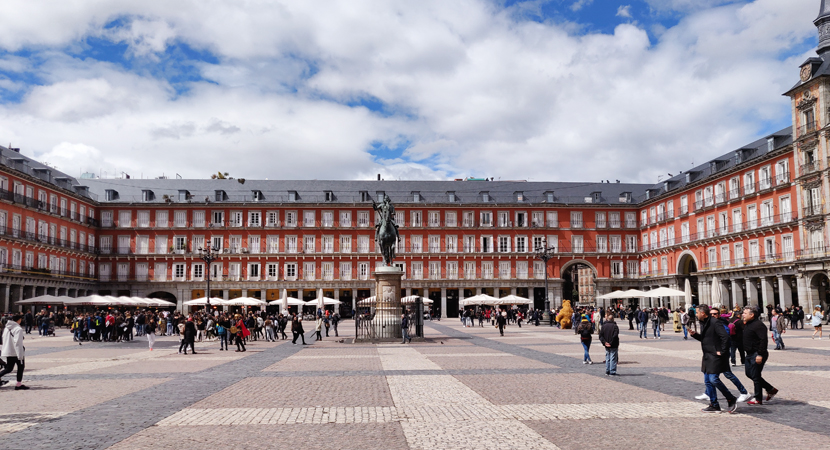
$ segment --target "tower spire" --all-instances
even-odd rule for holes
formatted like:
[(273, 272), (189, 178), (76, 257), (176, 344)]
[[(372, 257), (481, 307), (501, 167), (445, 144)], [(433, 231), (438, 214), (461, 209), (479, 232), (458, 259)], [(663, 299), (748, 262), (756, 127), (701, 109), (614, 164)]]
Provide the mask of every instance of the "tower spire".
[(830, 3), (826, 0), (821, 0), (820, 12), (814, 23), (818, 30), (819, 34), (819, 42), (817, 52), (823, 58), (825, 53), (830, 52)]

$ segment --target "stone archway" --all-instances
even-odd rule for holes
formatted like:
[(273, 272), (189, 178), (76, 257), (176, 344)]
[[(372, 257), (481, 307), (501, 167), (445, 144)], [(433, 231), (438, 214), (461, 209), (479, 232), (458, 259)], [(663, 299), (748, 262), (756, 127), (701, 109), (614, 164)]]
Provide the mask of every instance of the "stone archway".
[(562, 290), (562, 300), (570, 300), (574, 307), (577, 301), (581, 304), (596, 304), (596, 278), (598, 274), (596, 267), (587, 261), (578, 259), (569, 261), (563, 265), (560, 274), (563, 281)]
[(173, 303), (177, 305), (177, 299), (175, 295), (169, 292), (165, 291), (156, 291), (146, 296), (149, 298), (153, 298), (168, 301)]
[[(696, 275), (698, 268), (697, 260), (693, 252), (688, 251), (683, 251), (678, 258), (677, 268), (676, 272), (678, 280), (678, 288), (685, 291), (687, 281), (688, 281), (692, 294), (692, 304), (699, 304), (698, 283), (698, 278)], [(686, 303), (684, 299), (682, 303)]]
[(827, 311), (828, 306), (830, 306), (830, 285), (830, 279), (823, 271), (815, 274), (811, 277), (809, 285), (810, 293), (810, 299), (811, 303), (809, 307), (810, 312), (805, 311), (805, 313), (809, 314), (815, 306), (821, 304), (823, 311)]

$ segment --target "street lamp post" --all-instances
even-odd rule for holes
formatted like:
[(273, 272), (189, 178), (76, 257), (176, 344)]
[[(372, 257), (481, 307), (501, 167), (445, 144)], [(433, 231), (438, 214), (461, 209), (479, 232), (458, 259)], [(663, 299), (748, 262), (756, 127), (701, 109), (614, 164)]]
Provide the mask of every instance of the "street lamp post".
[(535, 248), (535, 257), (544, 263), (545, 284), (544, 295), (544, 299), (545, 309), (543, 313), (543, 321), (550, 321), (550, 300), (548, 296), (548, 261), (553, 258), (556, 250), (555, 246), (546, 247), (546, 241), (543, 240), (542, 246)]
[(206, 279), (207, 283), (206, 300), (206, 305), (205, 309), (208, 314), (210, 313), (210, 285), (211, 277), (210, 270), (211, 264), (214, 260), (218, 258), (217, 254), (220, 249), (208, 244), (207, 248), (198, 248), (199, 256), (206, 264)]

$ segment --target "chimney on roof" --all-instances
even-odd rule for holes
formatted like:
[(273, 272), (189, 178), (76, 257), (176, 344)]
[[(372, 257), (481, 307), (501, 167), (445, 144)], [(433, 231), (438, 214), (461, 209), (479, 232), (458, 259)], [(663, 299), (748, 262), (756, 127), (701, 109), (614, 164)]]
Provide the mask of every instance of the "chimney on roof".
[(380, 181), (381, 181), (381, 174), (377, 174), (377, 180)]

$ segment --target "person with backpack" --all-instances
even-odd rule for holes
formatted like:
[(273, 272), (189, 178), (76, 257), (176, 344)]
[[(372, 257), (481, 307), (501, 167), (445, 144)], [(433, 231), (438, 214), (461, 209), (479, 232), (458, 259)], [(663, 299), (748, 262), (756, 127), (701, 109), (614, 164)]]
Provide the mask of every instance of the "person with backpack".
[[(712, 320), (716, 320), (726, 330), (729, 335), (729, 344), (732, 366), (736, 366), (735, 364), (736, 337), (738, 337), (738, 332), (734, 323), (730, 322), (734, 318), (727, 319), (725, 314), (718, 316), (718, 313), (712, 313)], [(723, 373), (724, 377), (731, 381), (739, 391), (741, 395), (737, 399), (738, 403), (744, 402), (751, 397), (742, 383), (731, 371), (728, 365)], [(709, 397), (707, 393), (703, 393), (695, 398), (699, 400), (705, 400)], [(744, 362), (744, 355), (741, 354), (742, 365)], [(741, 326), (740, 338), (742, 341), (742, 324)]]
[(732, 367), (737, 367), (736, 352), (739, 356), (741, 366), (745, 365), (745, 352), (743, 346), (743, 331), (744, 325), (740, 315), (739, 315), (729, 319), (730, 349), (730, 356)]
[(220, 351), (228, 351), (228, 334), (230, 326), (230, 321), (225, 315), (221, 315), (218, 320), (216, 328), (216, 332), (218, 336), (220, 343)]
[(593, 364), (589, 353), (592, 340), (591, 326), (588, 319), (582, 319), (578, 327), (577, 331), (580, 336), (580, 340), (584, 351), (583, 364)]
[(600, 341), (605, 348), (606, 376), (618, 376), (617, 371), (619, 344), (619, 329), (614, 319), (613, 313), (606, 316), (606, 322), (599, 334)]
[(340, 317), (339, 313), (335, 312), (332, 316), (331, 321), (333, 329), (335, 333), (335, 337), (339, 337), (338, 330), (338, 325), (340, 318)]

